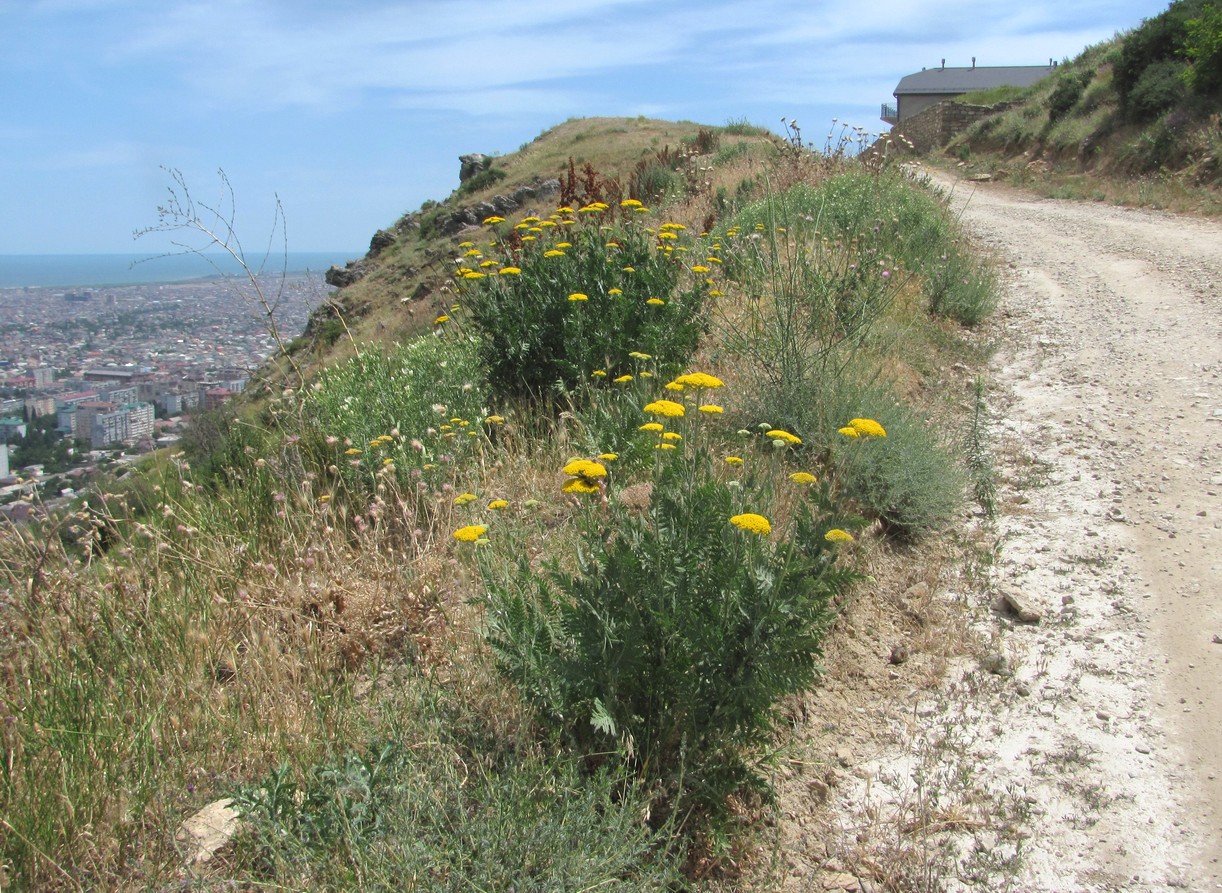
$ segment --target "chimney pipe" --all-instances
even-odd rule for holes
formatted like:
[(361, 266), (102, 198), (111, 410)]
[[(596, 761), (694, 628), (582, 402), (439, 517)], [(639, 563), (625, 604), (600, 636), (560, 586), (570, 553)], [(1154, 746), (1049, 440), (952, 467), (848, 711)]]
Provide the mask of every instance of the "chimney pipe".
[(945, 70), (945, 59), (944, 57), (941, 61), (941, 70)]
[(971, 62), (971, 67), (973, 70), (976, 66), (976, 57), (972, 57)]

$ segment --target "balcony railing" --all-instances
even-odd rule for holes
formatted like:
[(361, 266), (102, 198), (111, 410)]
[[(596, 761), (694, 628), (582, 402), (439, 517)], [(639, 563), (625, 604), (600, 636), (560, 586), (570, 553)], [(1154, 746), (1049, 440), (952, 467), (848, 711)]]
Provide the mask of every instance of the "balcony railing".
[(896, 106), (884, 102), (881, 106), (881, 120), (887, 123), (894, 124), (898, 122), (898, 112)]

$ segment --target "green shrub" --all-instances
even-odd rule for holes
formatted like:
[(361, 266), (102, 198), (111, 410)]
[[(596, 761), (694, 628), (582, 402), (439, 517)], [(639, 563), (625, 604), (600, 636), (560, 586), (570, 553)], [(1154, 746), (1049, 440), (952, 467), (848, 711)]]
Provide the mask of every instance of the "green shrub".
[(723, 133), (731, 135), (744, 136), (766, 137), (772, 135), (767, 129), (750, 123), (746, 118), (728, 120), (722, 129)]
[(1153, 63), (1145, 69), (1127, 96), (1125, 106), (1128, 117), (1135, 121), (1149, 121), (1178, 104), (1186, 95), (1184, 76), (1187, 66), (1181, 61), (1169, 59)]
[(503, 168), (489, 167), (472, 176), (460, 185), (458, 192), (458, 196), (465, 196), (501, 182), (507, 177), (507, 173)]
[(955, 460), (947, 438), (939, 434), (935, 426), (923, 421), (906, 408), (881, 400), (872, 400), (869, 405), (871, 416), (883, 425), (887, 433), (885, 438), (852, 438), (840, 445), (836, 453), (838, 478), (844, 489), (844, 493), (862, 507), (868, 514), (881, 520), (887, 532), (904, 539), (916, 539), (945, 527), (962, 508), (964, 496), (963, 474)]
[(1194, 92), (1203, 95), (1218, 94), (1222, 89), (1222, 6), (1214, 5), (1201, 10), (1199, 16), (1188, 20), (1185, 26), (1187, 32), (1182, 51), (1191, 64), (1184, 74), (1185, 84)]
[[(640, 221), (629, 218), (622, 226), (604, 230), (597, 226), (604, 212), (594, 211), (584, 215), (590, 222), (551, 230), (555, 234), (510, 250), (519, 273), (460, 279), (465, 317), (479, 337), (478, 350), (493, 393), (504, 397), (549, 400), (561, 394), (577, 394), (597, 371), (607, 382), (634, 368), (633, 351), (650, 355), (663, 371), (679, 367), (695, 348), (703, 328), (704, 280), (686, 271), (677, 252), (672, 256), (661, 248), (681, 240), (661, 240)], [(664, 303), (649, 304), (651, 298)]]
[(461, 337), (443, 338), (429, 334), (390, 351), (369, 349), (322, 372), (314, 386), (302, 394), (303, 446), (320, 472), (334, 464), (344, 482), (372, 489), (388, 466), (400, 480), (406, 480), (410, 472), (468, 455), (474, 446), (468, 431), (484, 431), (483, 420), (488, 415), (484, 385), (477, 358), (477, 345)]
[(654, 161), (641, 162), (629, 180), (628, 192), (631, 196), (650, 204), (655, 203), (681, 188), (683, 183), (681, 175), (665, 164)]
[(764, 535), (737, 527), (730, 519), (758, 509), (762, 497), (747, 478), (739, 488), (714, 477), (707, 456), (669, 454), (655, 477), (650, 507), (641, 514), (628, 513), (613, 498), (608, 508), (582, 513), (576, 568), (553, 560), (540, 574), (524, 559), (507, 573), (485, 561), (489, 638), (502, 674), (578, 754), (603, 754), (618, 750), (668, 803), (674, 815), (724, 819), (729, 795), (746, 788), (768, 793), (758, 767), (767, 752), (780, 698), (802, 691), (814, 678), (833, 599), (855, 576), (836, 566), (834, 546), (822, 537), (834, 524), (817, 490), (802, 506), (793, 529)]
[(516, 890), (520, 893), (591, 889), (631, 893), (664, 889), (678, 880), (677, 863), (664, 836), (639, 820), (645, 805), (642, 793), (628, 780), (607, 771), (581, 773), (571, 761), (550, 764), (536, 757), (506, 751), (484, 741), (474, 754), (441, 717), (414, 716), (403, 741), (383, 742), (343, 753), (298, 771), (285, 764), (255, 784), (243, 786), (236, 799), (247, 825), (234, 844), (234, 862), (246, 879), (295, 888), (385, 890), (408, 888), (426, 891)]
[[(1193, 44), (1189, 22), (1195, 19), (1199, 20), (1213, 7), (1212, 0), (1176, 0), (1162, 13), (1145, 21), (1125, 39), (1113, 72), (1121, 109), (1127, 119), (1135, 121), (1148, 121), (1177, 102), (1184, 96), (1185, 58)], [(1170, 83), (1172, 79), (1178, 80), (1178, 85)]]
[(1093, 77), (1093, 72), (1089, 70), (1085, 70), (1070, 73), (1062, 74), (1047, 101), (1049, 121), (1054, 122), (1065, 116), (1079, 101)]

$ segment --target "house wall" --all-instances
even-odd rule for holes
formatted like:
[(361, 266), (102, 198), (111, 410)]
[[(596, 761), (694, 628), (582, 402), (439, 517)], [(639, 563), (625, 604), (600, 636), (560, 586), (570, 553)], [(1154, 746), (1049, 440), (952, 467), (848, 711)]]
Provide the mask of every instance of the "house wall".
[(942, 94), (907, 94), (897, 97), (897, 117), (901, 123), (919, 114), (929, 108), (949, 99), (953, 99), (953, 95)]

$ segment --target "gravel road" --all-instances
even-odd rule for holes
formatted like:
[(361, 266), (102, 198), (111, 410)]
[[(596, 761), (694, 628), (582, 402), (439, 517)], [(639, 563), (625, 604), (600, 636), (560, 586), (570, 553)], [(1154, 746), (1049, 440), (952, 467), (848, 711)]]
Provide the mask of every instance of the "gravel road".
[(1045, 615), (1038, 625), (998, 623), (998, 648), (1014, 664), (1010, 679), (972, 712), (991, 732), (977, 754), (987, 784), (1024, 791), (1031, 809), (1016, 887), (1023, 890), (1222, 890), (1222, 498), (1222, 224), (1163, 213), (1036, 198), (991, 183), (978, 186), (935, 173), (972, 236), (997, 255), (1005, 276), (1001, 346), (992, 366), (994, 434), (1003, 476), (1038, 482), (1007, 502), (996, 524), (1000, 545), (995, 582), (1017, 586)]

